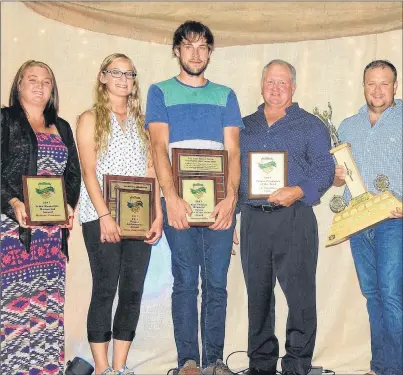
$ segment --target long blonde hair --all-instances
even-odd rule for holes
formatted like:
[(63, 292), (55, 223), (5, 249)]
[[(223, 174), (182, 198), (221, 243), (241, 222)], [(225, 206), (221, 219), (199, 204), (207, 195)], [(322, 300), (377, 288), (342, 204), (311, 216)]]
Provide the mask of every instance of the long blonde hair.
[[(97, 155), (103, 152), (108, 148), (108, 140), (111, 130), (111, 113), (112, 109), (106, 85), (100, 81), (100, 76), (108, 67), (111, 63), (117, 59), (123, 58), (129, 61), (134, 69), (134, 65), (131, 59), (126, 55), (119, 53), (115, 53), (106, 57), (101, 64), (95, 88), (95, 101), (93, 107), (96, 119), (95, 126), (95, 142)], [(128, 117), (131, 116), (135, 119), (138, 132), (140, 136), (144, 149), (147, 150), (149, 141), (147, 133), (144, 128), (144, 116), (142, 112), (141, 105), (140, 91), (137, 78), (134, 79), (133, 89), (128, 98)]]

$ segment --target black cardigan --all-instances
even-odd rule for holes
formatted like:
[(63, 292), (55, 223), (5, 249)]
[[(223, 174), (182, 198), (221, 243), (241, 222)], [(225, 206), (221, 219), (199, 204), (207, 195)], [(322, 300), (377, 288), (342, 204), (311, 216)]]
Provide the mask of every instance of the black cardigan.
[[(28, 121), (24, 111), (19, 103), (10, 107), (1, 109), (1, 212), (13, 220), (17, 221), (12, 207), (8, 202), (15, 196), (24, 203), (22, 184), (22, 175), (28, 175), (32, 176), (37, 175), (37, 166), (38, 146), (37, 139), (33, 130)], [(74, 209), (77, 204), (79, 196), (81, 180), (81, 174), (77, 151), (72, 131), (69, 124), (61, 118), (57, 118), (55, 125), (64, 143), (68, 149), (68, 158), (63, 177), (65, 182), (67, 203)], [(24, 245), (28, 252), (30, 249), (31, 235), (31, 230), (19, 227), (19, 236), (20, 240)], [(65, 254), (68, 260), (68, 248), (67, 244), (68, 232), (68, 228), (62, 228), (62, 244), (61, 251)]]

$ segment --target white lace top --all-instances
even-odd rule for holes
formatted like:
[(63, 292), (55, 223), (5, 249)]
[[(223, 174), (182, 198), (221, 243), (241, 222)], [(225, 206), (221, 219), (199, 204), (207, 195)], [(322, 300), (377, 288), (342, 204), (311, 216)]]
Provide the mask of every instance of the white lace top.
[[(133, 176), (144, 177), (146, 174), (146, 152), (142, 146), (141, 139), (139, 135), (135, 120), (134, 118), (129, 117), (127, 121), (126, 131), (124, 133), (120, 126), (114, 113), (111, 114), (111, 133), (108, 140), (108, 147), (106, 152), (99, 155), (96, 166), (96, 175), (102, 191), (103, 191), (103, 175), (106, 174), (128, 176)], [(79, 204), (79, 220), (80, 224), (98, 219), (98, 215), (93, 205), (86, 188), (84, 181), (82, 179)]]

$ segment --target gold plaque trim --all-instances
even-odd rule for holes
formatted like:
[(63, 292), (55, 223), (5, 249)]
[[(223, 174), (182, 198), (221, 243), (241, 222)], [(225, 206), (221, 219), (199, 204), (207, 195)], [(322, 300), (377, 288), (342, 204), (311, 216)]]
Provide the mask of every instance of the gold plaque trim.
[(224, 161), (222, 156), (207, 155), (194, 153), (196, 154), (187, 154), (183, 154), (179, 155), (179, 172), (217, 173), (223, 173), (224, 167)]

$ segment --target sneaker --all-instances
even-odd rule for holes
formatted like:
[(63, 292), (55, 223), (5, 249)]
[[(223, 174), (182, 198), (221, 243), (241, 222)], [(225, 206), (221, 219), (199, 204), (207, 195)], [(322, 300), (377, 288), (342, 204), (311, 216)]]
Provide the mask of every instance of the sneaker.
[(125, 364), (118, 372), (119, 375), (135, 375), (134, 371), (129, 369)]
[(197, 366), (196, 361), (192, 360), (187, 360), (181, 369), (179, 370), (178, 375), (200, 375), (201, 373), (200, 368), (201, 367)]
[(119, 375), (119, 372), (114, 370), (110, 367), (109, 367), (103, 371), (100, 375)]
[(202, 375), (234, 375), (234, 373), (226, 366), (222, 360), (218, 359), (215, 363), (210, 364), (209, 366), (202, 370)]

